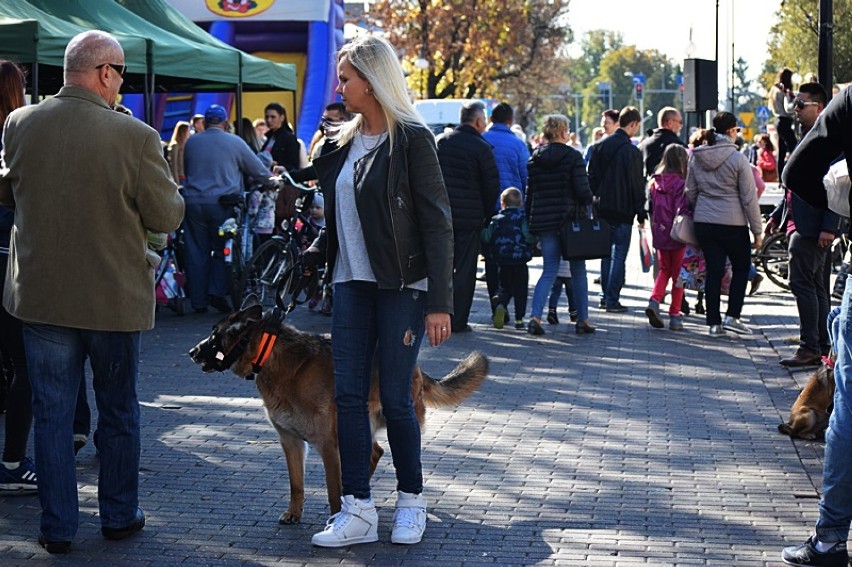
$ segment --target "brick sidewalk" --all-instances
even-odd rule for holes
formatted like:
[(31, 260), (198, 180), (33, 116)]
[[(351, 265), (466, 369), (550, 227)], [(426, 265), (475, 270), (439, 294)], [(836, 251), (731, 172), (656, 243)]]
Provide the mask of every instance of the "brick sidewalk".
[[(541, 338), (510, 328), (492, 330), (483, 283), (478, 284), (471, 321), (474, 332), (455, 336), (440, 348), (422, 347), (421, 364), (432, 376), (442, 376), (472, 349), (490, 356), (492, 373), (482, 390), (457, 409), (430, 411), (422, 451), (430, 519), (424, 542), (412, 547), (389, 544), (395, 484), (389, 453), (380, 464), (372, 483), (381, 521), (379, 543), (338, 550), (312, 548), (309, 537), (323, 526), (328, 514), (321, 462), (313, 452), (308, 456), (305, 511), (300, 526), (278, 526), (277, 519), (289, 499), (286, 466), (274, 432), (266, 422), (254, 384), (229, 375), (202, 373), (185, 355), (219, 317), (214, 315), (178, 317), (168, 310), (158, 314), (157, 328), (144, 336), (139, 390), (143, 414), (141, 502), (149, 521), (141, 535), (122, 542), (107, 542), (100, 536), (96, 497), (97, 458), (89, 445), (78, 456), (82, 524), (69, 556), (55, 562), (70, 565), (360, 565), (463, 565), (777, 565), (781, 547), (804, 540), (816, 518), (822, 444), (792, 441), (776, 431), (809, 371), (788, 372), (777, 363), (794, 349), (783, 340), (798, 331), (792, 297), (765, 283), (760, 294), (746, 300), (745, 319), (759, 331), (753, 338), (709, 339), (702, 318), (689, 316), (683, 334), (650, 328), (643, 312), (652, 282), (650, 275), (641, 273), (631, 252), (628, 285), (621, 300), (632, 309), (626, 314), (606, 314), (592, 307), (591, 322), (600, 329), (592, 336), (577, 336), (570, 325), (547, 326)], [(0, 496), (0, 555), (5, 566), (50, 558), (37, 544), (39, 506), (37, 497)], [(290, 321), (303, 330), (325, 331), (330, 320), (300, 307)], [(590, 279), (597, 275), (598, 261), (589, 262)], [(568, 320), (564, 300), (559, 314)]]

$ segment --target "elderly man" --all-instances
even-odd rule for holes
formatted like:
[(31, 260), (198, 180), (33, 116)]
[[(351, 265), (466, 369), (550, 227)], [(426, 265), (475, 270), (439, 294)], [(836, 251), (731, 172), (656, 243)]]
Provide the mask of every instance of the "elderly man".
[(39, 542), (49, 553), (67, 553), (78, 528), (79, 512), (72, 426), (84, 362), (90, 360), (99, 418), (95, 435), (100, 459), (98, 493), (100, 530), (107, 539), (123, 539), (141, 530), (146, 522), (137, 497), (140, 450), (140, 412), (136, 390), (141, 333), (154, 325), (153, 265), (146, 250), (146, 231), (167, 232), (178, 228), (185, 208), (163, 157), (158, 133), (143, 123), (113, 109), (125, 72), (123, 48), (110, 34), (90, 30), (74, 37), (64, 51), (64, 85), (56, 96), (37, 105), (21, 108), (9, 115), (3, 137), (4, 155), (0, 172), (0, 203), (16, 211), (3, 299), (4, 308), (24, 322), (24, 337), (32, 386), (36, 468), (42, 509)]

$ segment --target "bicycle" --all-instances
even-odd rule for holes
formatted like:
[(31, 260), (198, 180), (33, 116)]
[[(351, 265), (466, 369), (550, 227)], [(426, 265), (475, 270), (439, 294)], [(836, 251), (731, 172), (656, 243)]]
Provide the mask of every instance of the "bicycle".
[[(780, 231), (765, 238), (763, 244), (755, 257), (755, 263), (759, 262), (770, 281), (785, 290), (790, 290), (788, 279), (789, 275), (789, 260), (788, 251), (789, 241), (786, 232)], [(832, 244), (829, 252), (831, 260), (831, 272), (837, 274), (837, 278), (845, 278), (844, 269), (844, 258), (849, 248), (849, 239), (843, 230)]]
[(185, 274), (182, 267), (183, 263), (182, 259), (183, 231), (179, 230), (169, 234), (166, 247), (160, 252), (161, 260), (155, 272), (155, 293), (157, 306), (163, 305), (173, 310), (177, 315), (182, 316), (190, 310), (189, 298), (185, 295)]
[[(240, 302), (253, 293), (262, 305), (270, 307), (284, 301), (283, 297), (277, 299), (278, 295), (286, 296), (288, 305), (293, 300), (293, 305), (307, 301), (312, 296), (307, 294), (316, 290), (316, 284), (312, 286), (297, 285), (302, 277), (300, 260), (302, 253), (302, 241), (308, 226), (308, 220), (303, 213), (309, 208), (317, 189), (308, 187), (294, 181), (285, 171), (281, 176), (281, 181), (296, 192), (293, 205), (292, 215), (285, 218), (281, 224), (281, 231), (259, 245), (245, 266), (239, 283)], [(292, 295), (296, 292), (295, 301)]]

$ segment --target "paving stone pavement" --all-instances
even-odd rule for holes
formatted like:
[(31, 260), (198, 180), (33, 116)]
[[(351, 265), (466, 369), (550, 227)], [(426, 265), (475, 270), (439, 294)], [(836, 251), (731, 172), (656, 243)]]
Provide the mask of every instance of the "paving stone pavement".
[[(388, 453), (379, 465), (372, 483), (380, 517), (380, 542), (337, 550), (312, 548), (309, 536), (323, 527), (328, 514), (321, 461), (315, 453), (308, 453), (306, 503), (301, 525), (281, 526), (276, 522), (289, 497), (285, 461), (272, 428), (266, 423), (255, 385), (228, 374), (203, 374), (185, 355), (204, 336), (219, 316), (158, 313), (156, 330), (144, 334), (139, 388), (143, 418), (141, 501), (149, 522), (140, 536), (113, 543), (100, 537), (96, 495), (98, 459), (89, 445), (78, 456), (81, 525), (69, 557), (53, 559), (36, 544), (40, 507), (36, 496), (0, 496), (0, 561), (5, 565), (52, 563), (67, 565), (639, 565), (777, 565), (781, 547), (804, 540), (816, 519), (823, 444), (790, 440), (776, 431), (810, 372), (789, 372), (777, 363), (795, 348), (784, 341), (798, 332), (792, 296), (765, 282), (760, 293), (747, 299), (744, 317), (758, 332), (752, 337), (708, 338), (702, 317), (687, 316), (685, 332), (651, 329), (643, 312), (653, 280), (640, 271), (633, 252), (629, 257), (629, 281), (621, 300), (631, 311), (613, 315), (591, 308), (595, 335), (577, 336), (569, 324), (545, 325), (546, 335), (534, 337), (509, 326), (500, 331), (491, 328), (484, 283), (478, 284), (471, 321), (474, 332), (455, 335), (441, 348), (422, 347), (420, 364), (433, 376), (442, 376), (470, 351), (479, 349), (491, 359), (491, 375), (479, 392), (457, 409), (430, 410), (423, 438), (423, 462), (429, 522), (422, 544), (399, 547), (388, 542), (396, 487)], [(301, 307), (289, 320), (303, 330), (326, 332), (330, 319)], [(540, 263), (531, 264), (531, 283), (537, 280)], [(597, 275), (598, 261), (591, 261), (589, 278)], [(559, 316), (568, 321), (564, 297)]]

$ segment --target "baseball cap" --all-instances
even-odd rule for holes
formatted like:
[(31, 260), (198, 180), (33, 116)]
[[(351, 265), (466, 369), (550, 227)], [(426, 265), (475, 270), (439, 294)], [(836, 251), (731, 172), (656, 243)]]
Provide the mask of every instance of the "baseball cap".
[(219, 124), (228, 120), (228, 113), (223, 106), (216, 104), (212, 104), (206, 111), (204, 115), (205, 122), (211, 124)]

